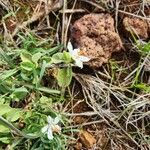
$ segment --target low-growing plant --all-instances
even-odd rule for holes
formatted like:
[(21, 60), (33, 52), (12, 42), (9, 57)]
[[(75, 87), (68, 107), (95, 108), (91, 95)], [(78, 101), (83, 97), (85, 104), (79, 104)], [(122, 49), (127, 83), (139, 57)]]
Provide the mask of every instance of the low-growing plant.
[[(44, 48), (38, 43), (37, 39), (30, 35), (26, 38), (21, 35), (19, 35), (22, 40), (21, 47), (12, 51), (11, 53), (6, 51), (4, 54), (1, 50), (1, 65), (5, 64), (6, 68), (2, 69), (0, 72), (0, 104), (0, 127), (1, 127), (0, 131), (1, 135), (0, 138), (0, 142), (7, 144), (7, 146), (12, 149), (20, 149), (23, 145), (25, 149), (38, 149), (52, 149), (65, 150), (67, 142), (66, 141), (69, 137), (65, 134), (63, 134), (63, 130), (61, 130), (61, 125), (65, 126), (66, 122), (63, 121), (67, 119), (62, 119), (58, 120), (58, 116), (61, 116), (53, 110), (53, 103), (56, 102), (56, 96), (59, 102), (65, 99), (65, 90), (71, 83), (73, 74), (72, 70), (72, 66), (83, 67), (83, 62), (89, 60), (88, 58), (79, 55), (79, 49), (74, 49), (70, 42), (68, 44), (68, 48), (69, 52), (66, 50), (60, 53), (59, 50), (63, 46), (58, 46), (51, 48)], [(45, 75), (45, 71), (49, 69), (49, 68), (53, 68), (55, 71), (55, 79), (60, 88), (60, 90), (49, 87), (45, 87), (43, 83), (43, 78)], [(15, 106), (16, 103), (19, 106)], [(57, 124), (60, 123), (60, 126)]]

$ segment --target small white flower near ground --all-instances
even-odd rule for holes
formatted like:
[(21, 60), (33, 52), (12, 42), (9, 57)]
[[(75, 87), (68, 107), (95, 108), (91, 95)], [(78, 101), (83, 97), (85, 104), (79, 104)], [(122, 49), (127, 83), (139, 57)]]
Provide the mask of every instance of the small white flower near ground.
[(43, 132), (41, 133), (47, 134), (48, 139), (51, 140), (55, 137), (53, 137), (53, 132), (61, 133), (59, 132), (61, 132), (61, 128), (58, 124), (60, 120), (57, 116), (54, 120), (51, 116), (48, 116), (47, 119), (48, 124), (47, 125), (43, 127), (41, 131)]
[(73, 47), (71, 43), (72, 42), (68, 42), (67, 49), (68, 49), (70, 54), (72, 58), (75, 62), (75, 65), (81, 68), (82, 70), (83, 67), (83, 63), (85, 62), (87, 62), (91, 59), (85, 56), (81, 55), (80, 54), (80, 49), (79, 48), (77, 49), (73, 49)]

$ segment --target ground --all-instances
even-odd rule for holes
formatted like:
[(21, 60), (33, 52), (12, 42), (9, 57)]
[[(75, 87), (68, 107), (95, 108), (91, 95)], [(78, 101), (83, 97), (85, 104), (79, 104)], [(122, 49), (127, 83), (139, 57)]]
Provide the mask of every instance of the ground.
[[(148, 0), (89, 0), (51, 0), (25, 0), (10, 0), (4, 1), (0, 0), (0, 104), (0, 149), (9, 150), (34, 150), (44, 150), (49, 149), (56, 150), (150, 150), (150, 144), (149, 139), (150, 135), (149, 115), (150, 109), (150, 41), (150, 1)], [(47, 126), (54, 136), (48, 135), (48, 131), (42, 133), (42, 128)], [(71, 42), (71, 47), (66, 46)], [(88, 61), (84, 60), (88, 57)]]

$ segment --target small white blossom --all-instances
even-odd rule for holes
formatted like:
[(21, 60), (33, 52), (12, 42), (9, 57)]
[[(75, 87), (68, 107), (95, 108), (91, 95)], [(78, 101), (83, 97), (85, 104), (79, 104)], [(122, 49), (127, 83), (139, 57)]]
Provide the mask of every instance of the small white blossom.
[(61, 127), (58, 125), (57, 125), (59, 122), (60, 121), (58, 117), (57, 116), (54, 120), (52, 117), (48, 116), (47, 119), (48, 124), (47, 125), (43, 127), (41, 131), (43, 132), (41, 133), (47, 134), (48, 139), (51, 140), (53, 139), (53, 132), (58, 132), (58, 134), (61, 130)]
[(91, 59), (85, 56), (81, 55), (80, 54), (80, 49), (79, 48), (77, 49), (73, 49), (73, 47), (71, 43), (72, 42), (68, 42), (68, 43), (67, 47), (72, 58), (75, 62), (75, 65), (81, 68), (82, 70), (83, 67), (83, 63), (85, 62), (87, 62)]

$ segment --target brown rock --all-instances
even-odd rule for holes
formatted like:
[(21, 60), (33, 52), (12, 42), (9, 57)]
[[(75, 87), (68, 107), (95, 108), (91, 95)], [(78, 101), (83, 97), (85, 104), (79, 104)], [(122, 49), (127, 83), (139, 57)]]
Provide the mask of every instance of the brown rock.
[(91, 60), (86, 64), (92, 67), (100, 67), (102, 64), (107, 62), (113, 52), (118, 51), (121, 49), (122, 45), (122, 43), (118, 34), (116, 33), (115, 32), (114, 25), (114, 21), (112, 17), (108, 14), (102, 14), (89, 14), (84, 16), (75, 22), (72, 28), (71, 32), (71, 36), (73, 43), (74, 47), (79, 47), (81, 51), (81, 54), (90, 58)]
[(125, 30), (127, 33), (128, 35), (131, 31), (132, 32), (136, 35), (137, 35), (141, 38), (143, 39), (147, 39), (148, 37), (148, 26), (147, 22), (141, 19), (137, 18), (134, 17), (134, 18), (129, 17), (125, 17), (123, 21), (123, 23)]
[(82, 130), (80, 133), (80, 139), (83, 144), (86, 148), (92, 148), (96, 142), (96, 140), (89, 132), (85, 131)]

